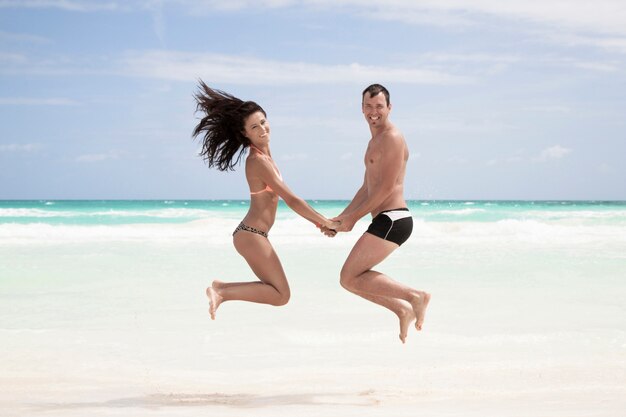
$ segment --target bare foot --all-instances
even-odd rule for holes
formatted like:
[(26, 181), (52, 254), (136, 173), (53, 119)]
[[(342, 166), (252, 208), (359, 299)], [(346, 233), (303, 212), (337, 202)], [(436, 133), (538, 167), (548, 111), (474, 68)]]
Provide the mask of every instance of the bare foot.
[(425, 316), (425, 312), (430, 300), (431, 296), (430, 294), (422, 291), (418, 291), (418, 295), (414, 296), (414, 298), (409, 302), (412, 306), (416, 319), (415, 327), (418, 331), (422, 330), (422, 326), (424, 321)]
[(218, 293), (216, 290), (209, 286), (206, 290), (206, 294), (209, 299), (210, 306), (209, 311), (212, 320), (215, 320), (215, 314), (217, 309), (221, 303), (222, 302), (222, 298)]
[(398, 315), (400, 322), (400, 332), (399, 337), (403, 344), (405, 343), (408, 332), (408, 329), (410, 325), (416, 318), (414, 311), (410, 308), (406, 308), (402, 313)]

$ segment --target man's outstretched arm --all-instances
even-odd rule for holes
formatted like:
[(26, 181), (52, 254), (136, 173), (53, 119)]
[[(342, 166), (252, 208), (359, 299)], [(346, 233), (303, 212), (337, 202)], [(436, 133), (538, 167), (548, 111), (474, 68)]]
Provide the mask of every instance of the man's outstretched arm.
[[(350, 231), (356, 222), (382, 204), (385, 199), (392, 193), (401, 170), (404, 155), (404, 151), (402, 136), (398, 134), (390, 137), (385, 149), (381, 154), (380, 159), (368, 167), (369, 173), (366, 172), (367, 187), (363, 187), (359, 192), (353, 201), (338, 218), (342, 223), (338, 230), (341, 231)], [(357, 203), (356, 199), (362, 189), (365, 191)]]

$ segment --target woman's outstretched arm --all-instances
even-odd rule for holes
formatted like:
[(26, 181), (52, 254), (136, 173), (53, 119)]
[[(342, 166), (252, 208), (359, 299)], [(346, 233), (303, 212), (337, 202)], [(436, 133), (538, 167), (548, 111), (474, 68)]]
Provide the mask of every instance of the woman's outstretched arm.
[(331, 229), (338, 227), (339, 223), (328, 219), (316, 211), (303, 199), (295, 194), (284, 182), (277, 174), (269, 159), (265, 158), (258, 158), (255, 162), (257, 174), (260, 179), (272, 188), (273, 191), (295, 212), (302, 217), (313, 223), (318, 227), (325, 227)]

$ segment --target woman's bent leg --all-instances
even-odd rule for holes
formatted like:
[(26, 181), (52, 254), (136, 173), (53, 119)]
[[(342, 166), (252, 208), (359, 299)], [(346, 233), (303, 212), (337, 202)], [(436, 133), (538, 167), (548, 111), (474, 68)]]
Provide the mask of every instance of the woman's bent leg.
[(213, 319), (218, 306), (225, 301), (238, 300), (280, 306), (286, 304), (290, 297), (290, 289), (280, 261), (268, 239), (255, 233), (240, 231), (233, 238), (235, 248), (244, 258), (260, 281), (227, 283), (214, 281), (211, 287), (207, 288), (207, 293), (211, 306), (210, 311)]

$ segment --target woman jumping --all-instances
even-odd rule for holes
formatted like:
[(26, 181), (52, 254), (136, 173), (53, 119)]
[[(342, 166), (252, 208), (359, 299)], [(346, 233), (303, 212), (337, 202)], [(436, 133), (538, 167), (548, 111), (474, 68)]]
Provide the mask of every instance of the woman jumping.
[(216, 280), (205, 290), (210, 304), (209, 312), (212, 320), (221, 302), (237, 300), (281, 306), (287, 303), (290, 297), (290, 291), (287, 279), (280, 261), (268, 238), (268, 234), (275, 220), (279, 196), (294, 211), (317, 226), (335, 230), (339, 225), (318, 213), (287, 187), (271, 155), (270, 146), (270, 127), (265, 111), (255, 102), (241, 100), (222, 91), (213, 89), (200, 80), (199, 91), (195, 94), (196, 110), (204, 114), (193, 132), (194, 137), (202, 136), (202, 150), (200, 154), (210, 167), (214, 167), (221, 171), (233, 170), (248, 149), (245, 165), (246, 177), (250, 191), (250, 206), (246, 215), (233, 233), (233, 242), (237, 251), (247, 262), (259, 281), (226, 283)]

